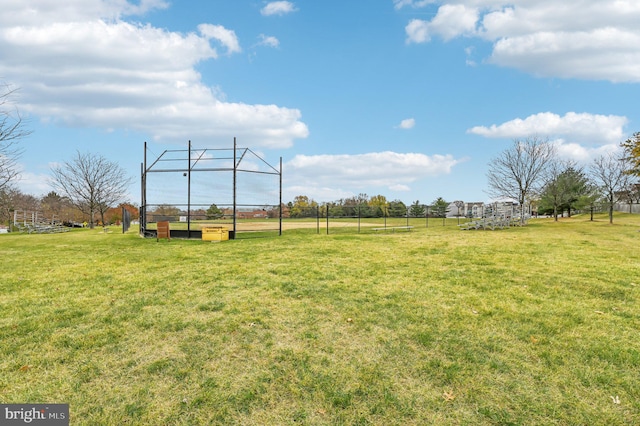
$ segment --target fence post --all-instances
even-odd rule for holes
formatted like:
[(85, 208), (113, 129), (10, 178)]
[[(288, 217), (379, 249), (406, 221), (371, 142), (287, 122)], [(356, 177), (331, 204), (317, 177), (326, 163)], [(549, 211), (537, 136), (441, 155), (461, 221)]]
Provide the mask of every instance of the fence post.
[(326, 234), (329, 235), (329, 204), (327, 204), (326, 207)]

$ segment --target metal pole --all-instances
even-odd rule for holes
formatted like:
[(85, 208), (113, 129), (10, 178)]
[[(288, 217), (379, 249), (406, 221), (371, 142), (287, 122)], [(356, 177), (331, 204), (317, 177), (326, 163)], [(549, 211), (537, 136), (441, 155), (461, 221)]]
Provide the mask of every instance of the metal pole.
[(426, 226), (428, 229), (428, 225), (429, 211), (429, 206), (426, 206)]
[(144, 173), (144, 164), (141, 163), (141, 206), (139, 210), (140, 217), (139, 220), (140, 226), (139, 231), (140, 235), (144, 235), (144, 231), (145, 227), (144, 220), (145, 203), (144, 196), (145, 192)]
[(237, 190), (236, 186), (237, 180), (237, 163), (236, 165), (237, 157), (237, 153), (236, 155), (237, 150), (236, 137), (234, 137), (234, 149), (233, 158), (234, 162), (233, 167), (233, 232), (233, 236), (234, 235), (233, 239), (235, 239), (237, 220), (236, 218), (237, 214)]
[(326, 234), (329, 235), (329, 204), (327, 204), (326, 207)]
[(187, 238), (190, 239), (191, 235), (191, 227), (190, 229), (191, 221), (190, 203), (191, 199), (191, 142), (189, 139), (188, 144), (188, 169), (187, 173), (188, 185), (187, 216)]
[(141, 165), (142, 170), (141, 175), (142, 176), (141, 181), (142, 187), (140, 205), (140, 235), (144, 236), (144, 234), (147, 229), (147, 140), (144, 143), (144, 152), (143, 159), (144, 163), (145, 164)]
[(283, 235), (282, 234), (282, 181), (282, 157), (280, 157), (280, 163), (279, 184), (279, 236)]

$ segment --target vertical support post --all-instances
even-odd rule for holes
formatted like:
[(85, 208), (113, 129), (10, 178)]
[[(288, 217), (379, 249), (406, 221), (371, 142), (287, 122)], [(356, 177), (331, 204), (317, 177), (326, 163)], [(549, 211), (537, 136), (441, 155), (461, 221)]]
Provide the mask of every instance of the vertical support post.
[(144, 197), (145, 188), (144, 179), (144, 166), (141, 162), (141, 203), (139, 211), (140, 218), (139, 219), (139, 229), (140, 235), (144, 235), (144, 228), (145, 228), (143, 216), (144, 216), (144, 208), (145, 204)]
[(146, 229), (147, 225), (146, 208), (146, 184), (147, 162), (147, 143), (145, 140), (144, 145), (143, 163), (141, 166), (141, 207), (139, 212), (140, 218), (139, 217), (140, 227), (140, 235), (144, 236)]
[(383, 210), (384, 223), (384, 227), (386, 230), (387, 226), (387, 217), (386, 210), (387, 209)]
[(237, 238), (236, 237), (237, 223), (237, 162), (237, 148), (236, 137), (234, 137), (233, 168), (233, 228), (233, 239)]
[(358, 204), (357, 209), (358, 207), (358, 233), (360, 233), (361, 229), (361, 204)]
[(279, 236), (283, 235), (282, 234), (282, 220), (283, 216), (282, 211), (282, 181), (283, 183), (282, 176), (282, 157), (280, 157), (279, 176)]
[(326, 207), (326, 234), (329, 235), (329, 204), (327, 204)]
[(426, 226), (428, 229), (428, 225), (429, 211), (429, 207), (431, 207), (427, 205), (426, 208)]
[(188, 189), (187, 208), (187, 238), (190, 239), (191, 235), (191, 149), (192, 145), (190, 139), (188, 142), (188, 159), (187, 182)]

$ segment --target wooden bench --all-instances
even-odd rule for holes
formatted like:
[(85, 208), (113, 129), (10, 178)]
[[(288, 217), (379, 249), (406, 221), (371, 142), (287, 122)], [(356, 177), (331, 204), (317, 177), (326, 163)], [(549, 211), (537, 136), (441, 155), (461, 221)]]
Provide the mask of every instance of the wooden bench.
[(373, 231), (385, 231), (390, 230), (394, 233), (396, 229), (400, 230), (404, 230), (409, 231), (415, 227), (412, 226), (394, 226), (396, 227), (392, 227), (372, 228)]

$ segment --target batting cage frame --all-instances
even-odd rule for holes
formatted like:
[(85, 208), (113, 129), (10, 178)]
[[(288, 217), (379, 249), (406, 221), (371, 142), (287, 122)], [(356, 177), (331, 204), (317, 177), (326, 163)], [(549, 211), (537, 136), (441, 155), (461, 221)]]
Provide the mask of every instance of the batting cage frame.
[[(215, 226), (222, 225), (228, 229), (229, 239), (236, 239), (239, 233), (244, 232), (263, 235), (269, 231), (277, 231), (278, 236), (282, 236), (282, 156), (279, 161), (279, 169), (273, 166), (249, 148), (237, 146), (236, 138), (233, 139), (233, 148), (214, 148), (194, 149), (189, 140), (187, 149), (165, 150), (148, 164), (149, 145), (144, 141), (144, 161), (141, 166), (140, 236), (157, 238), (157, 228), (152, 225), (161, 221), (177, 222), (170, 229), (169, 237), (189, 239), (202, 239), (202, 229), (208, 225), (202, 223), (202, 217), (194, 212), (194, 208), (201, 212), (210, 204), (193, 199), (193, 179), (206, 173), (212, 173), (217, 176), (229, 174), (231, 182), (212, 179), (207, 175), (206, 187), (213, 187), (216, 182), (221, 186), (231, 188), (231, 202), (218, 206), (212, 203), (210, 208), (216, 207), (220, 214), (214, 219)], [(175, 174), (186, 178), (186, 195), (182, 190), (181, 196), (186, 198), (186, 203), (171, 203), (172, 207), (181, 212), (170, 215), (158, 215), (152, 210), (166, 204), (150, 202), (147, 193), (150, 178), (156, 173)], [(244, 179), (253, 183), (263, 181), (269, 177), (277, 180), (277, 190), (278, 204), (240, 202), (238, 190)], [(239, 230), (238, 219), (242, 217), (246, 218), (251, 208), (264, 213), (264, 218), (277, 219), (277, 228), (262, 229), (259, 233), (254, 229)], [(174, 195), (167, 187), (159, 190)], [(223, 163), (218, 166), (212, 165), (213, 162)], [(275, 221), (271, 220), (269, 226), (273, 226)], [(201, 190), (203, 186), (201, 181), (198, 186)]]

